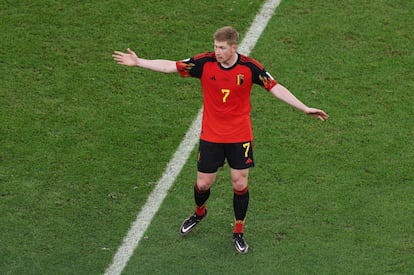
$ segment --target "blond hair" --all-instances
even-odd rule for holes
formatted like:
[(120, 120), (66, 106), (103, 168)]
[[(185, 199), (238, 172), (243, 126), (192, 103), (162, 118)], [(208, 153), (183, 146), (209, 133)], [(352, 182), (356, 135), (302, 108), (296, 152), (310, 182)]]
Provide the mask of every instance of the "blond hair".
[(221, 42), (226, 42), (230, 45), (238, 44), (239, 36), (239, 35), (235, 28), (234, 28), (230, 26), (226, 26), (216, 30), (216, 32), (214, 34), (214, 40)]

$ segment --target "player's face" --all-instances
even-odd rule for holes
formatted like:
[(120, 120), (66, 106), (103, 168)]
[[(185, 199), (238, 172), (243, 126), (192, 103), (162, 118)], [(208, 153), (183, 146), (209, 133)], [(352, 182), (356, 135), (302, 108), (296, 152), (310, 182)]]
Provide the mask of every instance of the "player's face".
[(235, 61), (237, 50), (237, 45), (230, 45), (226, 42), (222, 42), (214, 40), (214, 49), (217, 61), (222, 64), (225, 65), (232, 65)]

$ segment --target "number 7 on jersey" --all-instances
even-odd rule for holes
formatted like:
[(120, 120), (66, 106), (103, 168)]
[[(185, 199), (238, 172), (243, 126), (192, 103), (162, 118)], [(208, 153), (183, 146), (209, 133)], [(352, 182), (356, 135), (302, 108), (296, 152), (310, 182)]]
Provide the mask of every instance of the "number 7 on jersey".
[(223, 103), (226, 103), (227, 99), (230, 94), (230, 89), (221, 89), (221, 91), (223, 95)]

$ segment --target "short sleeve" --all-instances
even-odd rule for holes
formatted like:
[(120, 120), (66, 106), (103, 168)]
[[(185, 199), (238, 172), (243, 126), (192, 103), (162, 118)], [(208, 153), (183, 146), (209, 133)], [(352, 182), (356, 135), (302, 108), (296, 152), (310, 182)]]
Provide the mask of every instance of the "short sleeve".
[(267, 90), (270, 91), (273, 87), (277, 85), (277, 81), (267, 72), (262, 64), (253, 58), (242, 55), (241, 56), (241, 62), (243, 63), (250, 68), (252, 75), (252, 82), (263, 87)]
[(193, 58), (189, 58), (189, 59), (178, 61), (176, 62), (176, 66), (177, 70), (181, 77), (189, 77), (193, 76), (194, 71), (193, 73), (192, 71), (196, 65)]
[(264, 69), (262, 70), (261, 70), (256, 79), (255, 83), (263, 87), (268, 91), (270, 91), (273, 87), (277, 85), (277, 81)]
[(203, 71), (204, 64), (207, 62), (214, 62), (216, 61), (214, 53), (209, 52), (205, 52), (197, 55), (191, 58), (185, 59), (186, 60), (177, 61), (176, 64), (177, 70), (182, 77), (192, 77), (201, 78)]

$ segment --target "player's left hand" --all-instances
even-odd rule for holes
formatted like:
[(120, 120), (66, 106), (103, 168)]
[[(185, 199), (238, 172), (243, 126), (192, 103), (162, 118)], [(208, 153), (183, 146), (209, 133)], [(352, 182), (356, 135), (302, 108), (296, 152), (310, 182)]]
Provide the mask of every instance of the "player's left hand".
[(322, 110), (313, 108), (308, 108), (305, 113), (307, 114), (315, 117), (322, 121), (324, 121), (328, 119), (329, 117), (329, 115)]

